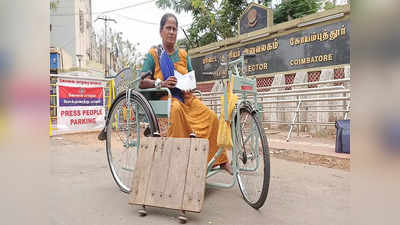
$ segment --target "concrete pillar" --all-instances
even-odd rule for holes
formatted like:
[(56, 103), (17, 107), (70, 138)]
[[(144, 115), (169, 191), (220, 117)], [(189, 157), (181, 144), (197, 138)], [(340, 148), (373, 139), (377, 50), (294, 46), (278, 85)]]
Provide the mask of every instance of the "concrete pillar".
[(223, 82), (220, 80), (216, 80), (214, 83), (213, 88), (212, 86), (211, 92), (214, 92), (223, 91)]
[[(276, 74), (272, 83), (271, 87), (281, 86), (285, 84), (284, 74)], [(284, 113), (275, 112), (273, 113), (268, 113), (270, 114), (265, 116), (266, 120), (273, 121), (281, 121), (284, 117), (283, 118)], [(272, 108), (267, 108), (266, 111), (275, 111), (279, 109), (275, 108), (280, 105), (278, 104), (274, 103), (276, 104), (271, 104), (265, 105), (263, 106), (274, 107)], [(281, 98), (275, 97), (271, 98), (263, 98), (267, 101), (276, 101), (280, 99)], [(276, 89), (271, 89), (271, 94), (273, 94), (275, 92), (282, 90), (284, 88), (274, 88)], [(275, 129), (279, 128), (279, 125), (281, 124), (269, 124), (271, 125), (270, 127)]]
[[(302, 72), (297, 72), (295, 77), (294, 84), (303, 83), (307, 82), (307, 72), (305, 71), (300, 71)], [(300, 113), (298, 118), (297, 121), (303, 121), (307, 119), (307, 114), (305, 113)], [(293, 113), (287, 113), (287, 120), (288, 122), (292, 122), (295, 112), (291, 112)], [(289, 106), (294, 108), (290, 108), (290, 110), (295, 110), (298, 109), (294, 107), (297, 107), (298, 103), (288, 103), (288, 107)], [(297, 127), (298, 128), (303, 131), (305, 126), (295, 126), (293, 129), (292, 134), (293, 136), (294, 131), (297, 131)], [(301, 96), (297, 97), (295, 96), (293, 97), (288, 97), (288, 99), (303, 99), (305, 98)], [(293, 89), (303, 89), (306, 87), (304, 86), (298, 86), (296, 87), (291, 88)], [(304, 104), (300, 105), (302, 106), (306, 105)]]
[(350, 65), (346, 65), (345, 64), (344, 69), (345, 78), (350, 78), (350, 74), (351, 70), (350, 69)]
[[(346, 65), (345, 64), (344, 69), (345, 78), (351, 78), (351, 72), (350, 65)], [(351, 89), (351, 82), (347, 82), (346, 84), (345, 82), (345, 88), (350, 89)], [(351, 113), (349, 112), (347, 116), (348, 120), (350, 117)], [(345, 101), (346, 104), (351, 104), (351, 102), (349, 101)], [(347, 96), (351, 95), (349, 94), (345, 95)]]
[[(297, 72), (294, 80), (294, 83), (305, 83), (307, 80), (307, 72), (305, 71), (301, 71), (303, 72)], [(299, 88), (298, 86), (297, 88)]]
[[(211, 93), (220, 92), (220, 91), (224, 91), (223, 82), (222, 80), (216, 80), (211, 90)], [(220, 98), (215, 99), (217, 100), (211, 100), (207, 102), (210, 104), (212, 104), (216, 106), (209, 107), (217, 114), (218, 118), (219, 117), (220, 113), (220, 106), (215, 105), (220, 103)], [(215, 96), (221, 96), (219, 95), (212, 95)]]
[[(322, 69), (320, 77), (320, 81), (333, 80), (334, 70), (332, 69)], [(330, 114), (329, 112), (318, 112), (317, 115), (317, 122), (320, 123), (325, 123), (329, 122), (329, 118)], [(324, 136), (328, 134), (329, 127), (317, 125), (316, 130), (315, 128), (316, 135), (319, 135)], [(324, 94), (322, 95), (318, 95), (313, 98), (326, 98), (331, 97), (333, 96), (328, 94)], [(320, 106), (329, 106), (330, 103), (327, 101), (323, 102), (316, 103)], [(329, 107), (316, 107), (317, 110), (325, 110), (329, 109)], [(325, 87), (332, 86), (332, 84), (320, 84), (319, 87)]]
[[(345, 110), (347, 105), (348, 101), (332, 101), (329, 103), (333, 106), (329, 108), (331, 109), (334, 110)], [(335, 122), (336, 120), (340, 120), (344, 118), (345, 113), (341, 112), (334, 112), (336, 113), (332, 113), (332, 117), (330, 118), (330, 122)], [(350, 65), (345, 65), (344, 68), (344, 77), (346, 78), (350, 78)], [(342, 86), (346, 89), (350, 88), (350, 82), (345, 82)], [(344, 97), (349, 95), (347, 94), (334, 94), (336, 95), (332, 95), (332, 97)], [(339, 107), (336, 105), (344, 105), (340, 107)]]

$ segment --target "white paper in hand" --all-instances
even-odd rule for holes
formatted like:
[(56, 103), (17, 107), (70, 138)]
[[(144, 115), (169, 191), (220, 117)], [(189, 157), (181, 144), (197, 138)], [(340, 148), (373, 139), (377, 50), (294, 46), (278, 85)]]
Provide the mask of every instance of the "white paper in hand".
[(175, 70), (174, 72), (174, 76), (177, 78), (177, 82), (176, 87), (183, 91), (187, 91), (192, 90), (196, 88), (196, 84), (195, 71), (192, 71), (184, 75), (181, 74)]

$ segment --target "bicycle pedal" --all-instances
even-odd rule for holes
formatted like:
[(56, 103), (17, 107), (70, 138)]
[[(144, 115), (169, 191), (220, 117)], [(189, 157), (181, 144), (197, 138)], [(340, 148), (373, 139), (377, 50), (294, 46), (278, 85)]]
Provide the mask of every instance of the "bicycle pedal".
[(144, 136), (146, 137), (150, 137), (151, 136), (151, 132), (149, 127), (147, 127), (144, 131)]
[(248, 157), (245, 151), (244, 153), (243, 151), (242, 156), (241, 158), (244, 165), (245, 163), (246, 165)]

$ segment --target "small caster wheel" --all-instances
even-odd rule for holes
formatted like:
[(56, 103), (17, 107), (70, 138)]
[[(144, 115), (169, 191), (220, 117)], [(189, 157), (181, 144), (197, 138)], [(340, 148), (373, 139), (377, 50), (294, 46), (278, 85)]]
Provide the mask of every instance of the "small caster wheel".
[(148, 127), (146, 127), (144, 131), (144, 135), (145, 137), (149, 137), (151, 134), (150, 128)]
[(187, 221), (187, 217), (186, 216), (182, 216), (182, 215), (178, 217), (178, 219), (181, 224), (185, 224)]
[(138, 210), (139, 215), (143, 217), (147, 215), (147, 212), (145, 206), (143, 206), (141, 207), (143, 208)]
[(187, 216), (186, 218), (185, 213), (183, 210), (180, 215), (179, 214), (178, 219), (181, 224), (185, 224), (187, 221)]

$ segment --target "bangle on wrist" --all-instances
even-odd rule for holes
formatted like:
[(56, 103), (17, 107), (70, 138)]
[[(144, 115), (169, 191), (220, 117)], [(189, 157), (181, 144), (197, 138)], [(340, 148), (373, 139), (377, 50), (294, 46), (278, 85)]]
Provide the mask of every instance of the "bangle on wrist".
[(156, 79), (158, 80), (155, 80), (154, 85), (155, 88), (161, 88), (162, 81), (160, 79)]

